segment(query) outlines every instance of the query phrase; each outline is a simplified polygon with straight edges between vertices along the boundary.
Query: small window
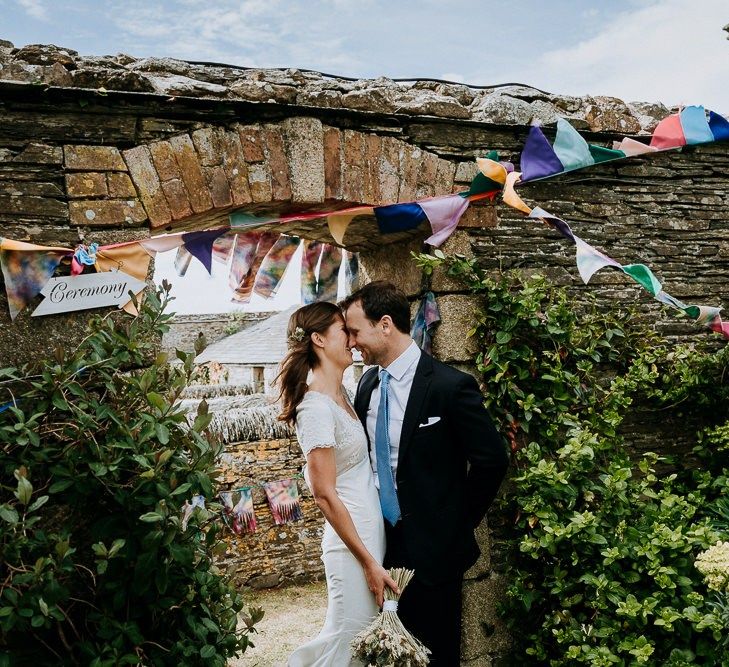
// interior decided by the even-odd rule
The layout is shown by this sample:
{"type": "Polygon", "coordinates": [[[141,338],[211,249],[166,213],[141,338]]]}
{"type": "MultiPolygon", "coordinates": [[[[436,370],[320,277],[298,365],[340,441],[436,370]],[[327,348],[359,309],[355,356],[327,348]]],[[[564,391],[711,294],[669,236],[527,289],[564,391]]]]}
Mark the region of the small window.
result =
{"type": "Polygon", "coordinates": [[[265,385],[264,366],[254,366],[252,376],[253,387],[254,393],[265,393],[265,385]]]}

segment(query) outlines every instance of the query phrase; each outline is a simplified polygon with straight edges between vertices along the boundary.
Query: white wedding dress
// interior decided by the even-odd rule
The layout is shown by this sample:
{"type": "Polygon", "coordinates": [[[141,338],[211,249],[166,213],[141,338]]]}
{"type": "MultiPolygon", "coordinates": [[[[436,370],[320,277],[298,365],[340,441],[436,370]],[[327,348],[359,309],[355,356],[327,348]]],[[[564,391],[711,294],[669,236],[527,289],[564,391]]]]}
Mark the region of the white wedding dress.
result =
{"type": "MultiPolygon", "coordinates": [[[[325,394],[309,391],[297,408],[296,429],[298,440],[305,456],[314,448],[331,447],[335,450],[336,472],[336,491],[349,512],[362,542],[375,559],[382,563],[385,550],[385,534],[378,494],[369,460],[366,436],[360,421],[325,394]]],[[[329,523],[325,522],[322,544],[322,559],[324,563],[328,592],[328,605],[324,626],[316,638],[295,650],[289,658],[289,667],[342,667],[361,665],[360,661],[353,659],[350,644],[355,635],[367,627],[379,611],[374,596],[369,590],[362,567],[336,533],[329,523]]],[[[309,483],[306,469],[304,478],[309,483]]]]}

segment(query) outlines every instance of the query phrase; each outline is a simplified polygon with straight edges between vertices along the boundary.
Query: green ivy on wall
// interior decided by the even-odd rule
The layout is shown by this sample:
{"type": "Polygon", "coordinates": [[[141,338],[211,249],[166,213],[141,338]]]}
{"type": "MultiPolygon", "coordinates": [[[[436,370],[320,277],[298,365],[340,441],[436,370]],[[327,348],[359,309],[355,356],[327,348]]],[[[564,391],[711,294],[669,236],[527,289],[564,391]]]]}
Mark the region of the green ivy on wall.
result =
{"type": "Polygon", "coordinates": [[[698,554],[721,539],[729,540],[729,489],[726,474],[729,458],[729,345],[716,352],[701,345],[673,345],[661,338],[631,310],[573,301],[565,290],[554,287],[544,277],[510,273],[495,277],[480,270],[476,261],[435,251],[433,255],[414,255],[426,274],[438,267],[462,281],[481,302],[469,335],[477,341],[476,366],[486,387],[486,404],[510,443],[513,459],[511,478],[502,496],[502,512],[509,522],[496,536],[504,541],[497,548],[509,588],[502,612],[514,639],[512,664],[666,665],[729,664],[729,608],[726,593],[711,592],[693,563],[698,554]],[[631,438],[624,420],[639,407],[643,411],[700,424],[693,451],[675,455],[631,452],[631,438]]]}

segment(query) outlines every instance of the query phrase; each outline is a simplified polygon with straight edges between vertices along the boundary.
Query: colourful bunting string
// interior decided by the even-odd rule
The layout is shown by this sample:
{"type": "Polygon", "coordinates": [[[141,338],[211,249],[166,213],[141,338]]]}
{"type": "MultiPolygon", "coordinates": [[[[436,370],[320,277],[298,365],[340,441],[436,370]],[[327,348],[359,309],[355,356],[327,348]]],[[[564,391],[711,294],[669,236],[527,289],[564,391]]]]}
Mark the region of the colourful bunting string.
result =
{"type": "Polygon", "coordinates": [[[707,112],[703,106],[687,106],[678,113],[670,115],[658,123],[648,144],[627,137],[618,142],[614,142],[613,149],[588,144],[565,119],[558,119],[555,141],[551,145],[539,126],[532,127],[526,140],[521,156],[521,183],[551,177],[564,172],[585,168],[597,163],[659,151],[675,149],[687,145],[702,144],[729,139],[729,121],[712,111],[707,112]]]}
{"type": "Polygon", "coordinates": [[[237,300],[237,290],[244,282],[251,271],[253,262],[257,249],[259,240],[261,236],[262,232],[249,232],[242,234],[235,234],[233,248],[231,252],[231,260],[228,283],[230,288],[233,292],[232,302],[237,300]]]}
{"type": "Polygon", "coordinates": [[[576,262],[579,274],[586,284],[598,270],[609,266],[622,271],[647,291],[660,302],[670,307],[683,312],[698,324],[702,324],[729,339],[729,324],[722,321],[719,308],[695,305],[687,305],[663,291],[661,283],[648,266],[641,264],[622,265],[596,249],[576,235],[565,221],[538,207],[531,209],[515,192],[514,187],[519,180],[520,173],[515,172],[507,178],[504,194],[504,201],[513,207],[523,212],[532,219],[538,219],[558,231],[576,246],[576,262]]]}

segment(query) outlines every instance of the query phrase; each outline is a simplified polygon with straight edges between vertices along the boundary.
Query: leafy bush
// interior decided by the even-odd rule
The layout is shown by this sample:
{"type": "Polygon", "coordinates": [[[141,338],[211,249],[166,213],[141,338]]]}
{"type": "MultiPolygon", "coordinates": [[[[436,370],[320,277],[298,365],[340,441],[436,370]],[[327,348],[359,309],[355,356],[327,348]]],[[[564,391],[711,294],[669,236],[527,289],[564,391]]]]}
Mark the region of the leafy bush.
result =
{"type": "Polygon", "coordinates": [[[217,527],[205,509],[195,509],[186,532],[181,529],[181,505],[196,493],[211,498],[218,446],[205,435],[210,418],[203,403],[192,427],[176,405],[193,371],[193,355],[179,354],[183,364],[169,365],[165,355],[154,356],[154,342],[166,329],[169,287],[149,296],[138,317],[122,325],[111,316],[95,320],[86,339],[73,351],[58,350],[54,359],[41,361],[33,368],[0,370],[0,392],[8,402],[0,416],[0,663],[16,665],[79,664],[98,666],[128,664],[179,665],[225,665],[228,658],[244,651],[260,614],[256,609],[241,631],[237,616],[244,608],[243,599],[213,565],[212,551],[217,541],[217,527]]]}
{"type": "Polygon", "coordinates": [[[722,538],[716,516],[729,520],[729,489],[726,472],[729,443],[729,387],[726,381],[729,359],[726,345],[718,352],[668,344],[629,310],[576,304],[542,277],[513,273],[494,278],[480,271],[473,260],[436,254],[415,256],[427,272],[442,264],[450,275],[462,279],[482,301],[471,332],[478,342],[477,366],[487,387],[486,403],[511,443],[514,466],[502,509],[514,522],[502,531],[501,553],[508,590],[503,612],[514,640],[513,664],[666,665],[729,664],[729,648],[722,640],[729,629],[729,613],[711,593],[693,563],[697,554],[722,538]],[[631,456],[622,428],[624,419],[638,405],[677,417],[692,415],[702,426],[690,466],[685,453],[673,459],[649,453],[631,456]]]}

